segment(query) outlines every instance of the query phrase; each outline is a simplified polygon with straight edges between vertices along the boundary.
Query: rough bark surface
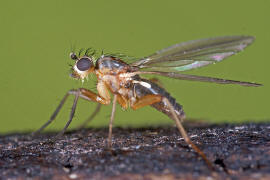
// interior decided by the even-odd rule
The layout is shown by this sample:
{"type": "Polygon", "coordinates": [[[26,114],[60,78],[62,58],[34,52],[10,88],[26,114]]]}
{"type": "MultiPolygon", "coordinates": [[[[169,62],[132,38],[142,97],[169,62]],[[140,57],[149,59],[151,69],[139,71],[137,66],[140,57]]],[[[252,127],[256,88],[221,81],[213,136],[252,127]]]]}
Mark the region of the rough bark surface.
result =
{"type": "Polygon", "coordinates": [[[207,167],[203,160],[192,150],[187,145],[181,137],[175,127],[168,127],[137,129],[129,129],[113,128],[113,151],[109,151],[106,147],[107,129],[86,129],[69,132],[55,141],[52,140],[56,133],[46,133],[33,138],[26,134],[12,134],[0,136],[0,179],[14,178],[15,179],[66,179],[227,179],[270,179],[270,124],[265,123],[263,124],[221,125],[193,126],[189,125],[186,128],[193,142],[198,145],[211,161],[215,164],[216,172],[211,172],[207,167]]]}

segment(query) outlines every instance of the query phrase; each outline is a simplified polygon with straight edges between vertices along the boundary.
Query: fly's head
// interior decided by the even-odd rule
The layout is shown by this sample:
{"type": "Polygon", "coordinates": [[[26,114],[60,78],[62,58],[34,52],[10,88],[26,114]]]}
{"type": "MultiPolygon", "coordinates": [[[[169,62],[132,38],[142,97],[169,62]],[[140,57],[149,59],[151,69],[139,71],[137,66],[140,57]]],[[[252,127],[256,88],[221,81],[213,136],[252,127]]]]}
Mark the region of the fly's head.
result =
{"type": "Polygon", "coordinates": [[[70,58],[74,60],[75,60],[75,64],[72,67],[72,74],[71,72],[70,76],[76,79],[81,79],[82,81],[86,78],[87,78],[90,73],[94,72],[94,68],[95,69],[92,56],[88,56],[86,55],[79,57],[74,53],[70,53],[70,58]]]}

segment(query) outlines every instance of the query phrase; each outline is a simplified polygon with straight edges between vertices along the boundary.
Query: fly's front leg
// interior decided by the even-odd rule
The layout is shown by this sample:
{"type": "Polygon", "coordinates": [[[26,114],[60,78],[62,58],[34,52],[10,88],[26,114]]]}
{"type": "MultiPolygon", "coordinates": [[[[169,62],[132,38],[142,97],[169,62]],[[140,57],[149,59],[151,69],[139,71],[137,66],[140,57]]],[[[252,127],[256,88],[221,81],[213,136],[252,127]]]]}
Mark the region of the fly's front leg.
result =
{"type": "Polygon", "coordinates": [[[111,100],[110,101],[110,96],[108,97],[101,96],[89,90],[84,88],[80,88],[79,91],[80,89],[80,97],[86,100],[100,103],[101,104],[106,105],[110,104],[111,100]]]}
{"type": "Polygon", "coordinates": [[[32,136],[34,136],[39,133],[45,128],[54,120],[64,104],[66,100],[70,94],[76,94],[77,90],[71,90],[69,91],[68,91],[61,101],[60,103],[50,118],[49,121],[48,121],[36,131],[32,133],[32,136]]]}
{"type": "Polygon", "coordinates": [[[54,138],[59,138],[57,137],[62,136],[70,124],[74,116],[76,107],[77,105],[78,99],[80,95],[80,90],[77,90],[75,94],[75,98],[74,101],[70,115],[69,119],[62,131],[58,133],[56,137],[54,138]]]}
{"type": "Polygon", "coordinates": [[[214,170],[214,166],[213,165],[208,159],[204,153],[194,144],[193,144],[184,128],[181,122],[181,119],[178,118],[177,114],[176,114],[172,105],[167,98],[163,97],[163,99],[162,99],[168,106],[178,129],[180,133],[184,139],[186,143],[200,155],[204,160],[208,166],[210,170],[214,170]]]}
{"type": "Polygon", "coordinates": [[[59,136],[63,134],[68,127],[72,120],[75,113],[75,111],[77,103],[79,97],[89,101],[98,102],[98,103],[106,105],[110,103],[110,99],[106,99],[91,91],[83,88],[79,88],[81,89],[67,91],[68,92],[61,101],[60,103],[51,117],[42,127],[33,133],[31,134],[34,135],[35,135],[42,131],[45,128],[54,120],[64,104],[69,95],[75,95],[75,97],[74,101],[70,115],[69,121],[66,124],[64,128],[57,136],[59,136]]]}

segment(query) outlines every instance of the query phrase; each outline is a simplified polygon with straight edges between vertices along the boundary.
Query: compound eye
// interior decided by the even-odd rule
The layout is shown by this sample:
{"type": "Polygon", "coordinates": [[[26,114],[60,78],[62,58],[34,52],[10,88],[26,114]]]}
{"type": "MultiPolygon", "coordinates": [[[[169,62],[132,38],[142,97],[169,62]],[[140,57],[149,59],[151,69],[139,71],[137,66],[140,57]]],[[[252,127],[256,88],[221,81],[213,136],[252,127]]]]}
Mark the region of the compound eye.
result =
{"type": "Polygon", "coordinates": [[[77,68],[81,71],[85,71],[89,69],[93,66],[93,63],[91,59],[87,58],[81,58],[76,64],[77,68]]]}

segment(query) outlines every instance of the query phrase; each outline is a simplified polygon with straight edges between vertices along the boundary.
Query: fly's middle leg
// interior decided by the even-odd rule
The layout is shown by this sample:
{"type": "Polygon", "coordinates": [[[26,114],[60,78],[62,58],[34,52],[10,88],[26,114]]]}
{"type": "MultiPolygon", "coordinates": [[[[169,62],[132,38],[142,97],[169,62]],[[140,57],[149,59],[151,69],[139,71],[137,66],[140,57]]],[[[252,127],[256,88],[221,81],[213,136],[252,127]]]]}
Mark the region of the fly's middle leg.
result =
{"type": "Polygon", "coordinates": [[[111,150],[112,146],[112,131],[113,123],[115,115],[116,106],[117,98],[118,97],[115,93],[114,95],[112,107],[112,111],[110,119],[109,128],[108,139],[107,144],[109,149],[111,150]]]}
{"type": "Polygon", "coordinates": [[[93,120],[100,111],[101,107],[101,105],[99,102],[96,106],[96,108],[88,118],[81,124],[77,127],[77,129],[81,129],[87,126],[87,124],[93,120]]]}
{"type": "MultiPolygon", "coordinates": [[[[108,139],[107,144],[109,149],[113,148],[112,147],[112,131],[113,123],[115,115],[116,104],[117,100],[119,104],[124,108],[128,105],[127,104],[123,99],[125,99],[119,95],[114,94],[114,96],[112,110],[109,127],[108,139]]],[[[161,100],[161,96],[159,95],[155,95],[151,94],[149,95],[143,96],[143,97],[138,99],[133,103],[131,104],[131,108],[133,108],[135,110],[142,107],[153,104],[153,103],[160,102],[161,100]]]]}

